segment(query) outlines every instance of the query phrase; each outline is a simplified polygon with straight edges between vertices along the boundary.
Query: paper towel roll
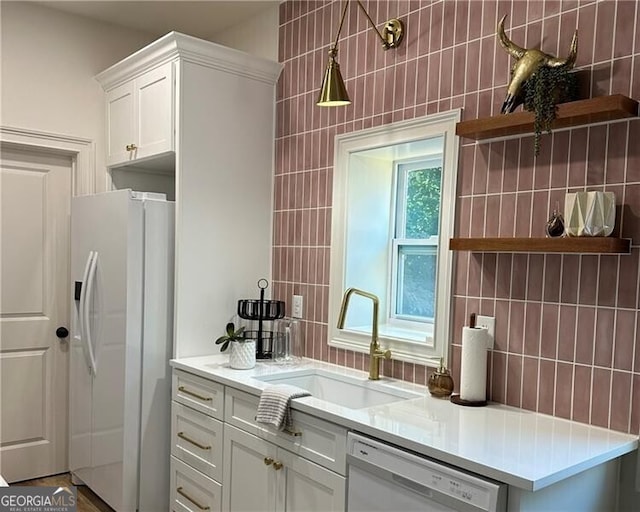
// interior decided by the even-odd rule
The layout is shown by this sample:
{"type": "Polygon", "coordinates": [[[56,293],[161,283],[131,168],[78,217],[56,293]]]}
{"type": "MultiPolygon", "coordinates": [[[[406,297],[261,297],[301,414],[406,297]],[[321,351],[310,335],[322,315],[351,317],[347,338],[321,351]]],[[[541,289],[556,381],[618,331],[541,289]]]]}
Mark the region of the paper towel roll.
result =
{"type": "Polygon", "coordinates": [[[460,399],[468,401],[486,401],[486,394],[487,356],[487,328],[479,328],[463,327],[461,363],[460,394],[460,399]]]}

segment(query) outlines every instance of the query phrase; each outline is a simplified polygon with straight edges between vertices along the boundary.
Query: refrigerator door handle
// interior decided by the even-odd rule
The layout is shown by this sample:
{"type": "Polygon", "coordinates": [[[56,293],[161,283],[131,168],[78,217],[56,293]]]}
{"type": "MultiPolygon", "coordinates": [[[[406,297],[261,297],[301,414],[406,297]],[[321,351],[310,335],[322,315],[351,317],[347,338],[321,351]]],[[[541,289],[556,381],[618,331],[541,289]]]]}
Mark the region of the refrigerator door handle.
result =
{"type": "Polygon", "coordinates": [[[81,343],[87,364],[91,373],[91,360],[86,356],[88,356],[86,347],[84,321],[84,305],[86,297],[86,288],[89,272],[93,258],[94,252],[90,251],[87,257],[82,279],[81,284],[78,311],[78,319],[79,339],[81,343]]]}
{"type": "Polygon", "coordinates": [[[95,357],[93,349],[93,343],[91,337],[91,330],[89,313],[90,313],[89,303],[93,288],[97,263],[98,253],[93,251],[90,255],[91,262],[87,278],[83,287],[84,301],[81,299],[81,312],[83,319],[82,323],[84,328],[84,334],[83,339],[89,355],[90,363],[90,370],[95,376],[97,370],[95,357]]]}

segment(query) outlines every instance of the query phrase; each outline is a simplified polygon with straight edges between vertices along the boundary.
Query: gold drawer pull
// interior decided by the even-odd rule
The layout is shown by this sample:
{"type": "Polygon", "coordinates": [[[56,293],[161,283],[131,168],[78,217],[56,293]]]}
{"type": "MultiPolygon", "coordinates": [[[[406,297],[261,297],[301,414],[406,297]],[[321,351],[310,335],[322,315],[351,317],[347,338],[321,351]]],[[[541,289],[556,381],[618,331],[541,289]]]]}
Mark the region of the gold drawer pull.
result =
{"type": "Polygon", "coordinates": [[[283,465],[283,463],[279,461],[275,461],[273,464],[273,466],[274,470],[278,471],[278,470],[282,469],[283,465]]]}
{"type": "Polygon", "coordinates": [[[208,445],[204,445],[194,440],[186,435],[182,432],[177,432],[177,436],[194,445],[203,450],[210,450],[212,446],[208,445]]]}
{"type": "MultiPolygon", "coordinates": [[[[291,430],[287,428],[284,429],[280,432],[290,435],[288,436],[299,437],[303,435],[302,431],[295,430],[291,430]]],[[[257,416],[254,416],[254,420],[257,421],[257,416]]]]}
{"type": "Polygon", "coordinates": [[[282,432],[294,437],[298,437],[302,436],[302,431],[286,429],[285,428],[282,432]]]}
{"type": "Polygon", "coordinates": [[[273,464],[274,460],[273,458],[269,457],[265,457],[263,461],[264,461],[264,464],[268,466],[269,465],[273,464]]]}
{"type": "Polygon", "coordinates": [[[203,505],[190,496],[188,494],[184,492],[182,487],[178,487],[176,490],[178,493],[187,499],[195,505],[201,510],[210,510],[210,507],[208,506],[203,505]]]}
{"type": "Polygon", "coordinates": [[[183,386],[178,386],[178,391],[204,401],[212,401],[212,398],[201,395],[195,392],[189,390],[183,386]]]}
{"type": "Polygon", "coordinates": [[[137,146],[134,144],[127,144],[126,146],[126,150],[129,151],[133,151],[137,149],[137,146]]]}

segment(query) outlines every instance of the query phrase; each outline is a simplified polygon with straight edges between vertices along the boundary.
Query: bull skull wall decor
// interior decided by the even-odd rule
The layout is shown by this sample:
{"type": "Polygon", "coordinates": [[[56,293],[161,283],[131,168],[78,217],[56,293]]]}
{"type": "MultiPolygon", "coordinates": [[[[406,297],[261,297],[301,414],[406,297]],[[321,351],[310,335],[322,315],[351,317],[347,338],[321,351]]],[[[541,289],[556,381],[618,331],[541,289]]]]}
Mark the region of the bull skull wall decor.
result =
{"type": "Polygon", "coordinates": [[[524,49],[512,42],[506,35],[504,29],[504,21],[508,15],[504,15],[499,22],[497,28],[497,35],[500,43],[507,53],[517,60],[511,70],[511,79],[507,90],[507,94],[501,110],[502,114],[513,112],[517,106],[524,102],[523,87],[542,67],[555,68],[564,68],[567,72],[575,65],[577,53],[577,29],[574,34],[570,48],[569,55],[563,59],[545,53],[538,49],[524,49]]]}

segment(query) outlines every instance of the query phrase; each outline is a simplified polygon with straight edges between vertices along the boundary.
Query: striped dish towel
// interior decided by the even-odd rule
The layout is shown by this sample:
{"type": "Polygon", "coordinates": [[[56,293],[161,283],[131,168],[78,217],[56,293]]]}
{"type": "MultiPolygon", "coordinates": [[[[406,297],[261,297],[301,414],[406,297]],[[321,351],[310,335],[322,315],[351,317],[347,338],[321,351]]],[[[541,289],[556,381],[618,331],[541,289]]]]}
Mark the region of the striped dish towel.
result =
{"type": "Polygon", "coordinates": [[[256,422],[272,425],[282,430],[292,428],[292,415],[290,407],[290,403],[292,399],[310,396],[310,392],[294,386],[282,384],[278,384],[269,386],[263,390],[261,396],[257,411],[256,422]]]}

